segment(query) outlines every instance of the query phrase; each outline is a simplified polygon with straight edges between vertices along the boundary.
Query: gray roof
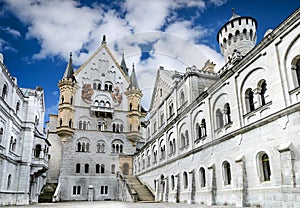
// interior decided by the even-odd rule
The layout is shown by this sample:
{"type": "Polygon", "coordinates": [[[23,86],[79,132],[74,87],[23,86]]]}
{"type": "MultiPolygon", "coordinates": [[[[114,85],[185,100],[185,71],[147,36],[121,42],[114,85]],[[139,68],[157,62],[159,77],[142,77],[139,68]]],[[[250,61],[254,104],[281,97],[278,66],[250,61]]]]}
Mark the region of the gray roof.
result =
{"type": "Polygon", "coordinates": [[[139,87],[135,71],[134,66],[133,64],[133,67],[132,72],[130,78],[130,83],[128,87],[128,89],[132,89],[136,88],[134,89],[139,89],[139,87]]]}
{"type": "Polygon", "coordinates": [[[70,53],[69,61],[64,74],[63,78],[73,78],[71,79],[75,80],[74,74],[74,70],[72,64],[72,53],[70,53]]]}

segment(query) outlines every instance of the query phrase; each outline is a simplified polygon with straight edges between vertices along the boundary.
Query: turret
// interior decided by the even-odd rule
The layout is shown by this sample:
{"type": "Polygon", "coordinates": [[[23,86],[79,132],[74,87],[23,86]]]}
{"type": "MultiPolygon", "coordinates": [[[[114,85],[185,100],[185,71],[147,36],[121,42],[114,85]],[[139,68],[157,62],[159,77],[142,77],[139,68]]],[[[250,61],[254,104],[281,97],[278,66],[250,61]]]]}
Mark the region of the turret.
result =
{"type": "Polygon", "coordinates": [[[242,17],[236,14],[235,15],[234,8],[232,11],[232,16],[228,22],[220,29],[218,33],[217,38],[221,51],[224,56],[226,62],[230,62],[237,57],[241,57],[245,55],[255,46],[257,38],[256,34],[257,22],[254,18],[250,17],[242,17]]]}
{"type": "Polygon", "coordinates": [[[62,141],[65,141],[73,136],[74,132],[74,123],[73,125],[74,117],[74,110],[73,108],[74,104],[75,88],[76,80],[74,76],[74,70],[72,64],[72,53],[70,53],[69,61],[63,77],[58,84],[58,85],[60,92],[60,99],[58,111],[58,113],[57,134],[61,137],[62,141]]]}
{"type": "Polygon", "coordinates": [[[128,104],[128,114],[129,132],[127,136],[127,138],[133,143],[134,147],[141,138],[140,127],[141,129],[141,119],[143,115],[141,111],[141,106],[140,102],[143,95],[141,89],[140,91],[135,72],[134,64],[133,66],[132,72],[130,78],[130,83],[125,94],[127,96],[128,104]]]}

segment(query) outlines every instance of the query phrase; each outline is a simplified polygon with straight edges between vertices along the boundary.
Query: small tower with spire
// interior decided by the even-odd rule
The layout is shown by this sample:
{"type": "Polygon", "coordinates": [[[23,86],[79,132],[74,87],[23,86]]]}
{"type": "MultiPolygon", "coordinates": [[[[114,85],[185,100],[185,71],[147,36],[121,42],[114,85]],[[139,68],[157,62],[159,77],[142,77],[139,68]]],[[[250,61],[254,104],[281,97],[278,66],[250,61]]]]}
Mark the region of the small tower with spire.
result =
{"type": "Polygon", "coordinates": [[[232,16],[226,24],[225,23],[218,33],[217,38],[221,51],[224,56],[226,64],[228,62],[230,62],[238,53],[241,57],[245,55],[255,46],[257,38],[256,31],[257,26],[257,22],[254,18],[246,16],[242,17],[236,14],[234,8],[232,10],[232,16]]]}
{"type": "Polygon", "coordinates": [[[121,64],[120,62],[120,66],[125,74],[128,76],[128,68],[127,68],[124,56],[124,51],[123,49],[121,64]]]}
{"type": "Polygon", "coordinates": [[[62,141],[65,141],[73,136],[74,132],[74,110],[73,105],[74,107],[75,93],[75,88],[76,80],[74,76],[74,71],[72,63],[72,53],[70,53],[69,61],[62,79],[59,81],[58,85],[60,92],[60,100],[58,110],[57,134],[61,137],[62,141]]]}
{"type": "Polygon", "coordinates": [[[127,136],[127,137],[135,147],[137,143],[141,138],[140,127],[141,129],[141,117],[143,116],[141,110],[141,104],[140,104],[142,96],[143,96],[142,92],[139,87],[135,71],[134,64],[133,64],[132,68],[132,72],[130,76],[130,83],[125,94],[127,96],[128,104],[128,116],[129,132],[127,136]]]}

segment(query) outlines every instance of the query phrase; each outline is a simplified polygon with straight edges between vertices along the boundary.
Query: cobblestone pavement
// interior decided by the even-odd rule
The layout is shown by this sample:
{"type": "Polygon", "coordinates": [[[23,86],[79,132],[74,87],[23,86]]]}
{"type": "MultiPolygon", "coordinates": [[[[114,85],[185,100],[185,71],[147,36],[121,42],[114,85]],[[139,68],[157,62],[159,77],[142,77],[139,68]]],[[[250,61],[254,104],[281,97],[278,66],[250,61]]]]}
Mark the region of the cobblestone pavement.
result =
{"type": "MultiPolygon", "coordinates": [[[[212,206],[196,205],[194,205],[182,203],[176,203],[178,204],[172,203],[138,203],[124,202],[102,201],[98,201],[96,202],[68,202],[46,203],[41,203],[32,205],[22,206],[5,206],[5,208],[16,208],[20,207],[33,208],[49,208],[47,207],[56,208],[207,208],[212,206]]],[[[229,208],[228,206],[225,208],[229,208]]],[[[222,207],[217,207],[220,208],[222,207]]]]}

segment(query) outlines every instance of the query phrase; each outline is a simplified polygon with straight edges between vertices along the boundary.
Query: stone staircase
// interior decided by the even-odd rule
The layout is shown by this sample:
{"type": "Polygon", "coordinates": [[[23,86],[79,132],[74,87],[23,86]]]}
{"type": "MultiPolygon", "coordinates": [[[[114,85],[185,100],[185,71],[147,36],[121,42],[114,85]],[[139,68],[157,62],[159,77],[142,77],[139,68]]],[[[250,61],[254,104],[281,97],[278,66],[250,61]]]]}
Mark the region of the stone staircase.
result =
{"type": "Polygon", "coordinates": [[[154,202],[155,200],[155,199],[152,193],[148,188],[148,187],[142,184],[139,179],[135,176],[126,176],[125,178],[126,182],[130,188],[132,188],[137,193],[137,197],[138,201],[149,202],[154,202]]]}
{"type": "Polygon", "coordinates": [[[48,202],[52,202],[52,196],[53,196],[55,191],[58,184],[56,183],[47,183],[42,189],[41,194],[39,196],[38,201],[39,203],[48,202]]]}

